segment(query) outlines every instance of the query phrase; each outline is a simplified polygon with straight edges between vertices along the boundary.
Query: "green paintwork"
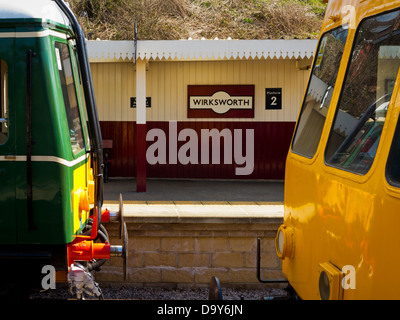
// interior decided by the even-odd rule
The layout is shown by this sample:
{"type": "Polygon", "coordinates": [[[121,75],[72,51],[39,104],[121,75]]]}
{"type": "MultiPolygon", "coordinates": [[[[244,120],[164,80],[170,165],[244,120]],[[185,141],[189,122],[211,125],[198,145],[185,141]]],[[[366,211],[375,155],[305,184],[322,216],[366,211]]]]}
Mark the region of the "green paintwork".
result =
{"type": "MultiPolygon", "coordinates": [[[[32,156],[52,156],[71,161],[85,155],[85,149],[75,155],[72,151],[54,48],[54,41],[68,42],[52,35],[34,38],[0,38],[0,59],[6,60],[8,68],[9,137],[6,143],[0,146],[0,157],[5,155],[26,156],[26,53],[29,48],[37,54],[32,61],[32,133],[33,137],[32,156]]],[[[71,196],[73,185],[73,170],[84,164],[86,159],[71,168],[55,162],[32,162],[33,180],[33,217],[35,229],[29,231],[27,222],[26,177],[26,161],[0,161],[0,244],[64,244],[73,241],[72,201],[71,196]]],[[[16,32],[45,31],[41,19],[26,20],[20,21],[12,20],[0,21],[0,33],[12,31],[12,26],[16,32]]],[[[83,97],[79,86],[76,87],[84,132],[87,141],[86,121],[83,120],[83,97]]],[[[59,32],[73,34],[68,27],[52,23],[51,29],[59,32]]],[[[73,61],[75,81],[79,84],[77,73],[77,63],[73,61]]],[[[71,57],[73,51],[70,45],[71,57]]]]}

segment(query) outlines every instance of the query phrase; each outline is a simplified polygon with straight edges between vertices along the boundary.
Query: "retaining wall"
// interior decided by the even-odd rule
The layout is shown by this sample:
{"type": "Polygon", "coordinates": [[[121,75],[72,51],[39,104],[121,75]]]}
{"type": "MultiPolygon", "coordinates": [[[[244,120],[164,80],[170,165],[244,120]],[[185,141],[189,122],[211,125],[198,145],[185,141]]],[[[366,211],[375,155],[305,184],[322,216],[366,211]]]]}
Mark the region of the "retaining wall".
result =
{"type": "MultiPolygon", "coordinates": [[[[281,263],[275,252],[274,238],[277,230],[283,219],[279,217],[228,217],[222,218],[198,217],[159,217],[126,217],[129,240],[128,278],[127,283],[142,286],[204,287],[209,285],[212,276],[218,277],[222,286],[255,288],[266,286],[257,280],[256,271],[257,237],[261,238],[261,278],[284,278],[281,269],[281,263]]],[[[122,267],[123,263],[121,258],[113,258],[103,266],[102,271],[96,274],[96,280],[101,283],[123,282],[122,267]]],[[[111,244],[117,244],[122,243],[118,236],[118,224],[107,224],[111,244]]]]}

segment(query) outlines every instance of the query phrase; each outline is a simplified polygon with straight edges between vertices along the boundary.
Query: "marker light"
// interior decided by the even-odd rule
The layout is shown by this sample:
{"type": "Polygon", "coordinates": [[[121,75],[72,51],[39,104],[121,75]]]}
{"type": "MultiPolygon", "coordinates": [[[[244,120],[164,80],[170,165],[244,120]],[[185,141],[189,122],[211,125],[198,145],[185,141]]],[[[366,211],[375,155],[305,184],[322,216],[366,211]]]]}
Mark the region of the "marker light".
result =
{"type": "Polygon", "coordinates": [[[327,271],[321,271],[319,279],[319,289],[321,300],[329,300],[330,296],[330,290],[331,290],[329,277],[328,276],[326,272],[327,271]]]}
{"type": "Polygon", "coordinates": [[[339,300],[343,299],[343,289],[341,285],[341,282],[343,278],[343,274],[342,271],[332,264],[328,262],[319,264],[319,274],[318,285],[320,298],[323,300],[339,300]]]}
{"type": "Polygon", "coordinates": [[[294,229],[291,227],[286,227],[285,225],[281,225],[278,230],[277,235],[275,239],[275,246],[277,254],[280,259],[283,259],[287,257],[292,260],[294,253],[294,243],[293,239],[294,233],[294,229]]]}

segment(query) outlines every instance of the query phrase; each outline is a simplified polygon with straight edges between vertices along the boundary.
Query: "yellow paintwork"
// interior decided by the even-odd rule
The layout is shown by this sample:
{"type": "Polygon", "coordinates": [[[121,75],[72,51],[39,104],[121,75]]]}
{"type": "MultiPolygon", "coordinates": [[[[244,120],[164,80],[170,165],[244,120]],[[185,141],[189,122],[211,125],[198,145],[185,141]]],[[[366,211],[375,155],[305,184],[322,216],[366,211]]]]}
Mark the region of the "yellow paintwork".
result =
{"type": "Polygon", "coordinates": [[[330,0],[328,4],[326,14],[321,33],[340,26],[344,20],[350,25],[347,41],[335,88],[317,152],[311,160],[289,151],[286,164],[284,226],[293,228],[294,252],[292,259],[287,258],[283,259],[283,272],[301,299],[319,299],[318,281],[321,265],[328,262],[340,269],[347,265],[355,266],[356,289],[346,289],[343,293],[343,299],[400,299],[400,256],[397,249],[400,243],[400,190],[388,184],[385,177],[385,166],[400,111],[400,102],[399,81],[396,82],[380,142],[373,165],[367,174],[359,175],[327,166],[324,162],[324,149],[327,142],[353,42],[356,28],[361,20],[368,16],[400,7],[400,1],[340,1],[330,0]],[[346,14],[351,11],[354,6],[353,14],[346,14]]]}
{"type": "Polygon", "coordinates": [[[90,158],[86,163],[74,170],[73,177],[73,184],[72,197],[73,201],[72,205],[73,211],[73,230],[75,235],[84,225],[89,217],[89,213],[90,209],[94,204],[94,182],[93,177],[92,170],[89,165],[90,163],[90,158]]]}

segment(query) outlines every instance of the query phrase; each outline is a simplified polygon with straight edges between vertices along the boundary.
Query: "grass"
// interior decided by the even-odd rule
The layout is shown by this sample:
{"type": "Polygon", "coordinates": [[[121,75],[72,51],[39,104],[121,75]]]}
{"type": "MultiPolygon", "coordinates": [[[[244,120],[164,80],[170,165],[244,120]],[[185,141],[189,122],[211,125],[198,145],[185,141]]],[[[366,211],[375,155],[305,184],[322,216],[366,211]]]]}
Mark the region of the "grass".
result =
{"type": "Polygon", "coordinates": [[[299,38],[316,38],[320,29],[326,5],[319,0],[69,0],[70,5],[77,16],[83,28],[88,39],[117,40],[132,40],[134,36],[134,21],[137,20],[138,39],[145,40],[159,40],[164,39],[171,40],[192,38],[193,39],[212,39],[216,38],[225,39],[229,37],[233,39],[299,38]]]}

